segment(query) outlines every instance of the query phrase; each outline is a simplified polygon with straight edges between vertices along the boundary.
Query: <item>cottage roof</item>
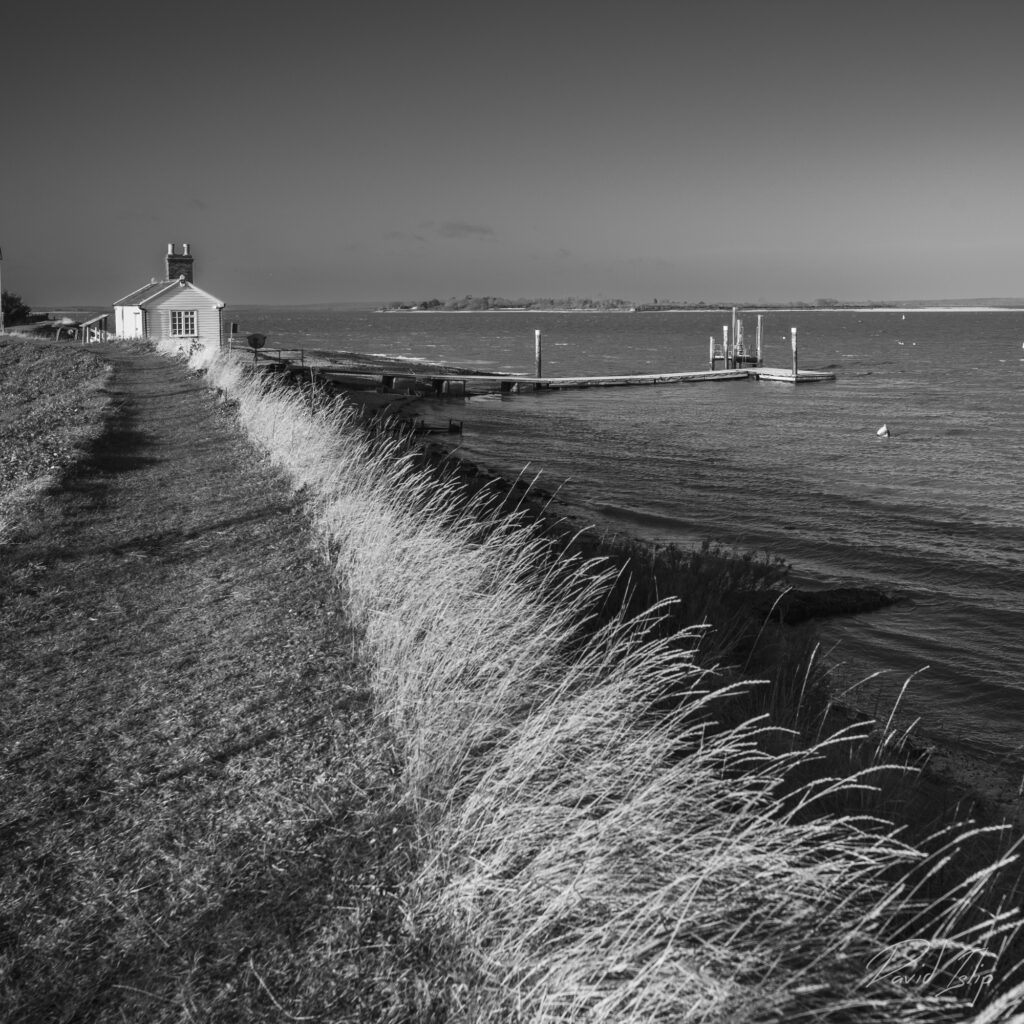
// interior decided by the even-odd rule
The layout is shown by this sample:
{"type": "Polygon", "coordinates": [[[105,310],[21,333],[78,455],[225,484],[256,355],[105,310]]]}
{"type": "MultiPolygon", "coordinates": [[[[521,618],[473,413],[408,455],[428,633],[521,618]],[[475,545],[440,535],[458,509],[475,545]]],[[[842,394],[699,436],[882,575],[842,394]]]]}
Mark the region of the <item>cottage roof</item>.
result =
{"type": "Polygon", "coordinates": [[[150,294],[155,294],[157,290],[162,290],[168,282],[166,280],[161,282],[154,280],[149,283],[137,289],[114,302],[113,306],[138,305],[146,297],[150,294]]]}
{"type": "Polygon", "coordinates": [[[223,308],[224,304],[221,300],[193,284],[181,278],[154,281],[132,292],[115,302],[113,306],[134,306],[143,307],[149,305],[159,297],[177,287],[186,288],[197,293],[218,308],[223,308]]]}

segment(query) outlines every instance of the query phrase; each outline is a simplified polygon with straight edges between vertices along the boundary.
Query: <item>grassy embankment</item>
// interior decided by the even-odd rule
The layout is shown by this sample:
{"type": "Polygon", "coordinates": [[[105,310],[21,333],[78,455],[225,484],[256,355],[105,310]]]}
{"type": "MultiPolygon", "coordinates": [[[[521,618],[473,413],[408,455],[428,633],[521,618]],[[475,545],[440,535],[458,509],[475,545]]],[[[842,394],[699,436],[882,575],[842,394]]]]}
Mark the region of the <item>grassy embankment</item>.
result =
{"type": "Polygon", "coordinates": [[[248,379],[240,366],[205,352],[195,360],[235,402],[247,430],[315,504],[324,547],[344,589],[380,713],[387,717],[402,754],[404,798],[416,816],[416,874],[406,893],[410,925],[451,937],[462,981],[426,994],[423,1003],[458,1020],[526,1020],[1008,1020],[1023,990],[1005,991],[1021,979],[1002,955],[1017,924],[997,896],[999,864],[956,870],[986,836],[963,824],[917,844],[872,814],[875,789],[891,771],[881,756],[897,739],[884,730],[868,743],[824,733],[815,743],[776,724],[800,725],[813,701],[810,663],[790,674],[789,693],[701,663],[701,626],[666,631],[672,608],[663,604],[635,618],[615,609],[609,595],[623,582],[606,562],[553,552],[566,544],[439,483],[394,441],[371,441],[338,405],[248,379]],[[971,1003],[999,987],[1005,995],[976,1016],[971,1003]]]}
{"type": "Polygon", "coordinates": [[[53,483],[72,464],[101,432],[105,402],[101,389],[110,369],[89,350],[41,344],[8,336],[0,337],[0,365],[3,369],[0,411],[0,543],[6,538],[10,523],[20,508],[53,483]]]}
{"type": "Polygon", "coordinates": [[[232,415],[180,367],[131,342],[105,352],[92,368],[105,382],[95,404],[66,401],[94,350],[25,340],[0,350],[0,408],[13,414],[4,424],[24,474],[42,473],[31,504],[19,504],[0,556],[0,1020],[15,1022],[278,1022],[284,1019],[366,1021],[417,1019],[431,975],[423,937],[407,929],[400,897],[408,874],[412,820],[396,793],[395,757],[385,725],[374,718],[335,588],[311,544],[302,502],[244,440],[232,415]],[[58,476],[51,468],[60,437],[98,436],[83,463],[58,476]]]}
{"type": "MultiPolygon", "coordinates": [[[[815,736],[828,734],[806,649],[749,623],[735,594],[776,577],[772,565],[702,553],[683,565],[649,564],[638,574],[660,596],[686,578],[685,603],[663,609],[646,637],[617,617],[625,576],[602,583],[596,563],[557,561],[565,542],[472,508],[419,473],[397,444],[378,448],[326,406],[311,416],[302,395],[270,395],[238,392],[244,420],[311,493],[319,487],[321,522],[340,528],[325,543],[339,562],[364,661],[405,753],[402,815],[380,814],[375,837],[365,815],[331,812],[334,827],[351,821],[345,861],[390,847],[389,863],[417,864],[418,877],[364,885],[357,863],[332,872],[328,888],[313,886],[314,899],[344,896],[337,926],[357,920],[360,939],[341,978],[323,975],[336,951],[315,946],[316,961],[266,963],[252,931],[239,931],[236,955],[244,958],[234,997],[279,998],[303,1017],[324,993],[360,987],[410,1019],[568,1019],[681,1018],[733,1020],[779,1018],[970,1020],[969,998],[1014,981],[1008,966],[988,959],[1006,936],[975,835],[945,867],[851,813],[903,810],[916,791],[907,776],[889,772],[869,776],[883,791],[829,781],[875,763],[894,738],[884,732],[865,744],[831,743],[809,753],[789,733],[741,724],[763,709],[815,736]],[[680,650],[667,646],[678,624],[707,617],[717,628],[687,631],[680,650]],[[773,677],[771,686],[739,683],[743,673],[773,677]],[[398,894],[408,910],[404,929],[394,917],[398,894]],[[394,851],[396,820],[408,849],[394,851]],[[340,506],[329,493],[331,480],[342,489],[340,506]],[[390,959],[373,947],[395,942],[390,959]],[[381,976],[348,978],[349,968],[381,976]],[[826,808],[842,820],[820,820],[826,808]]],[[[261,813],[278,828],[295,870],[327,853],[314,845],[304,853],[293,808],[323,795],[319,769],[263,760],[282,778],[260,778],[247,841],[224,846],[198,793],[187,859],[203,875],[202,898],[168,905],[144,896],[151,913],[128,914],[98,873],[91,906],[67,903],[39,955],[95,960],[101,974],[115,967],[107,941],[157,926],[164,963],[202,943],[214,977],[231,977],[232,946],[214,943],[206,931],[224,928],[221,904],[236,905],[267,836],[261,813]]],[[[34,424],[49,407],[49,429],[26,432],[22,452],[29,463],[56,435],[79,436],[85,408],[48,394],[82,351],[64,347],[34,354],[23,380],[40,405],[20,403],[34,424]]],[[[113,832],[84,838],[93,863],[136,863],[138,835],[159,835],[166,806],[153,819],[130,822],[121,844],[113,832]]],[[[198,959],[184,974],[192,1006],[210,969],[198,959]]],[[[213,989],[210,1006],[223,1016],[227,990],[213,989]]],[[[101,766],[116,789],[120,766],[101,766]]],[[[140,975],[127,980],[151,989],[156,979],[140,975]]],[[[635,607],[645,607],[651,595],[634,590],[635,607]]],[[[636,564],[646,552],[619,553],[636,564]]]]}

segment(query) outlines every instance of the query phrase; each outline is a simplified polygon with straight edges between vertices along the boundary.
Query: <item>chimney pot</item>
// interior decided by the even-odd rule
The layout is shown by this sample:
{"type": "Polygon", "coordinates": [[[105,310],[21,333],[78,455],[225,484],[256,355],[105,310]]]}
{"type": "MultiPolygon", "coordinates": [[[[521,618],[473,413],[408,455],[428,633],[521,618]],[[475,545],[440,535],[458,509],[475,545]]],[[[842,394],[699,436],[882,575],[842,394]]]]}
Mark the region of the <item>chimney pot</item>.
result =
{"type": "Polygon", "coordinates": [[[188,256],[190,255],[190,243],[185,242],[187,243],[183,243],[183,255],[188,256]]]}
{"type": "Polygon", "coordinates": [[[174,251],[175,247],[172,242],[166,257],[167,280],[171,281],[182,278],[189,283],[194,283],[194,258],[190,252],[190,246],[185,243],[183,253],[179,254],[174,251]]]}

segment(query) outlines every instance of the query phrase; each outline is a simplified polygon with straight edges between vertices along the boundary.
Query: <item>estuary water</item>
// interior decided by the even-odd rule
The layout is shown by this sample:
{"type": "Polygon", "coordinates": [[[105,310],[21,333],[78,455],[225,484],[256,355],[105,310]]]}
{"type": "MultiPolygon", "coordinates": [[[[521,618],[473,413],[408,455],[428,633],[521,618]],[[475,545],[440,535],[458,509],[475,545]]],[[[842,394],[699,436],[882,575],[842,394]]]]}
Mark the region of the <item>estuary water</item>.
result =
{"type": "MultiPolygon", "coordinates": [[[[433,417],[462,419],[465,457],[507,473],[527,469],[592,522],[661,543],[699,544],[704,538],[784,557],[801,585],[873,585],[903,591],[911,600],[885,611],[826,622],[819,631],[840,673],[850,684],[878,674],[858,689],[857,701],[867,708],[914,676],[901,706],[928,734],[1011,764],[1024,761],[1024,311],[864,311],[764,312],[763,334],[766,365],[790,366],[790,327],[798,328],[801,368],[833,369],[836,382],[808,385],[731,382],[560,392],[451,400],[433,417]],[[876,434],[885,423],[892,436],[876,434]]],[[[542,330],[545,376],[698,370],[707,367],[709,335],[720,337],[727,312],[619,313],[377,313],[367,309],[248,308],[227,311],[243,331],[264,331],[270,346],[321,348],[428,359],[466,367],[533,372],[534,330],[542,330]]],[[[757,314],[741,311],[746,340],[753,341],[757,314]]]]}

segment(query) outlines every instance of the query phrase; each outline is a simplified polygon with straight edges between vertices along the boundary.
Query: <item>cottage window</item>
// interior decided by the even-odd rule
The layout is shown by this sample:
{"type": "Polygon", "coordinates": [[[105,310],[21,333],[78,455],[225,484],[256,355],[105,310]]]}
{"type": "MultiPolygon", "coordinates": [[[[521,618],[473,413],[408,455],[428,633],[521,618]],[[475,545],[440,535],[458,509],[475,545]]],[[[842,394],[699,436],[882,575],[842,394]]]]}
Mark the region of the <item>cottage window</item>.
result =
{"type": "Polygon", "coordinates": [[[171,336],[182,336],[193,337],[197,335],[197,311],[193,310],[171,311],[171,336]]]}

